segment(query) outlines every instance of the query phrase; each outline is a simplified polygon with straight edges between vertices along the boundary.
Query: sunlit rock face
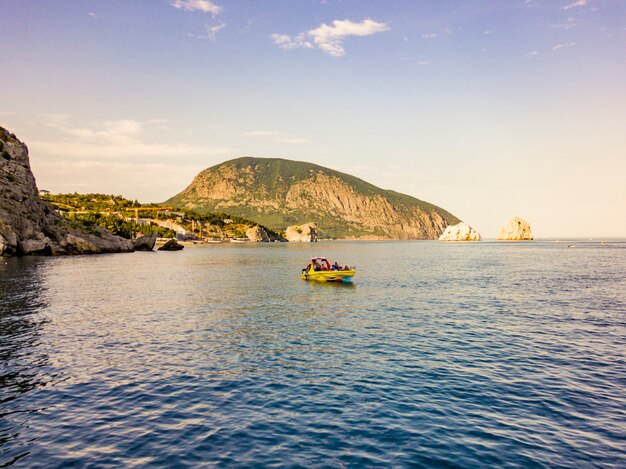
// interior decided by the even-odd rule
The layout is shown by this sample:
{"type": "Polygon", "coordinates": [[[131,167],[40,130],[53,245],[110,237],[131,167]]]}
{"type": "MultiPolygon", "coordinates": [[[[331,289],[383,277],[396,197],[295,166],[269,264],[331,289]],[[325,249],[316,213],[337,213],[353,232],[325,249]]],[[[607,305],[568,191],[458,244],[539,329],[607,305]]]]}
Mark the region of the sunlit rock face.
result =
{"type": "Polygon", "coordinates": [[[72,225],[60,216],[45,202],[39,198],[36,182],[30,167],[28,149],[16,136],[0,126],[0,256],[23,255],[49,255],[117,252],[129,252],[133,250],[131,241],[113,235],[108,231],[96,226],[90,228],[90,233],[85,232],[81,227],[72,225]]]}
{"type": "Polygon", "coordinates": [[[258,158],[244,157],[225,162],[200,172],[185,190],[168,200],[166,204],[204,212],[224,212],[252,220],[273,230],[283,230],[289,226],[304,220],[316,223],[319,231],[326,238],[399,239],[437,239],[448,225],[459,223],[459,219],[441,208],[427,202],[396,192],[382,189],[350,175],[309,163],[273,158],[258,158]]]}
{"type": "Polygon", "coordinates": [[[262,228],[258,226],[254,226],[246,230],[246,237],[252,242],[269,242],[270,238],[266,231],[262,228]]]}
{"type": "Polygon", "coordinates": [[[447,227],[444,232],[439,238],[439,241],[480,241],[481,237],[479,233],[466,223],[461,222],[459,224],[447,227]]]}
{"type": "Polygon", "coordinates": [[[296,225],[288,227],[286,231],[286,237],[289,242],[315,242],[318,240],[317,235],[317,227],[315,223],[307,223],[300,225],[296,225]]]}
{"type": "Polygon", "coordinates": [[[500,231],[497,238],[499,240],[514,240],[518,241],[525,240],[532,240],[533,238],[529,223],[518,217],[514,217],[505,224],[500,231]]]}

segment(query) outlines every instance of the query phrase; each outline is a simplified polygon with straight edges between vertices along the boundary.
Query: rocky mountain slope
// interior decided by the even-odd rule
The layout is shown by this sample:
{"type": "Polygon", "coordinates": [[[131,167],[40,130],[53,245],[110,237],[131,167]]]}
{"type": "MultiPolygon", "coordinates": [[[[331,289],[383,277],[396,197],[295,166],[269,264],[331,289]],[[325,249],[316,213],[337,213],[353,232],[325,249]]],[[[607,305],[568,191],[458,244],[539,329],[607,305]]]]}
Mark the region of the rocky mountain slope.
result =
{"type": "Polygon", "coordinates": [[[82,226],[75,225],[63,219],[45,202],[39,198],[35,179],[30,167],[28,149],[15,135],[0,126],[0,255],[6,256],[35,254],[39,255],[96,253],[111,252],[128,252],[133,250],[132,242],[113,235],[106,230],[94,226],[88,233],[82,226]]]}
{"type": "Polygon", "coordinates": [[[389,239],[437,239],[448,225],[455,224],[461,221],[448,212],[434,205],[400,193],[381,189],[353,176],[310,163],[281,159],[244,157],[225,162],[202,171],[185,190],[164,203],[201,211],[222,211],[254,220],[273,229],[283,230],[289,225],[311,222],[316,222],[320,236],[334,238],[357,237],[377,237],[389,239]]]}

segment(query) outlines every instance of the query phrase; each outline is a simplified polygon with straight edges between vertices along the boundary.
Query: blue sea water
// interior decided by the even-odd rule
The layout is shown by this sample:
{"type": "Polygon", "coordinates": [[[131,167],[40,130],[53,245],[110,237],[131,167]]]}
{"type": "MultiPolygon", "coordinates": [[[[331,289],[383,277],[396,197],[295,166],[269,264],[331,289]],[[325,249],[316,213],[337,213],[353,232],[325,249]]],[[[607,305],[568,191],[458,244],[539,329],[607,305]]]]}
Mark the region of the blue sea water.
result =
{"type": "Polygon", "coordinates": [[[268,466],[315,467],[626,467],[626,242],[617,240],[605,243],[578,240],[575,250],[549,240],[520,243],[485,242],[464,244],[427,242],[325,243],[306,245],[215,245],[169,252],[67,257],[0,259],[0,467],[268,466]],[[311,255],[322,255],[359,268],[353,285],[306,283],[297,276],[311,255]]]}

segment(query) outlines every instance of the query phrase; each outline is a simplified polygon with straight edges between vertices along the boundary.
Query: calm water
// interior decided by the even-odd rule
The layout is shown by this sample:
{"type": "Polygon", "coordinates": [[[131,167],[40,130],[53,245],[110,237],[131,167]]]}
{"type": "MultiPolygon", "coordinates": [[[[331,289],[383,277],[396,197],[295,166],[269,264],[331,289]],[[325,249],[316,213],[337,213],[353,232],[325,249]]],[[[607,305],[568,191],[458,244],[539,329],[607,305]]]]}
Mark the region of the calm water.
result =
{"type": "Polygon", "coordinates": [[[211,246],[170,253],[138,253],[89,257],[0,259],[0,467],[66,466],[254,466],[283,465],[308,467],[465,466],[573,466],[626,467],[626,243],[577,242],[574,250],[559,242],[522,243],[441,244],[436,242],[334,243],[311,245],[211,246]],[[308,284],[296,276],[313,253],[359,267],[354,285],[308,284]]]}

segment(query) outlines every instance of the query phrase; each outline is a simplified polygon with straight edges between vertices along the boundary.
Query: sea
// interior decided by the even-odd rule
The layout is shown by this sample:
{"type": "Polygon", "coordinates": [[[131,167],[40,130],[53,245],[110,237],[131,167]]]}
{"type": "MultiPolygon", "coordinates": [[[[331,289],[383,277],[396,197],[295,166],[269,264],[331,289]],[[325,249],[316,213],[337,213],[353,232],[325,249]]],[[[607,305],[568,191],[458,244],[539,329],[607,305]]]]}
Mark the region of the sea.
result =
{"type": "Polygon", "coordinates": [[[179,252],[142,252],[96,256],[0,258],[0,467],[583,467],[626,468],[626,239],[578,240],[516,242],[442,243],[434,241],[378,242],[327,242],[308,244],[234,244],[190,246],[179,252]],[[352,284],[308,283],[298,276],[312,255],[358,268],[352,284]]]}

